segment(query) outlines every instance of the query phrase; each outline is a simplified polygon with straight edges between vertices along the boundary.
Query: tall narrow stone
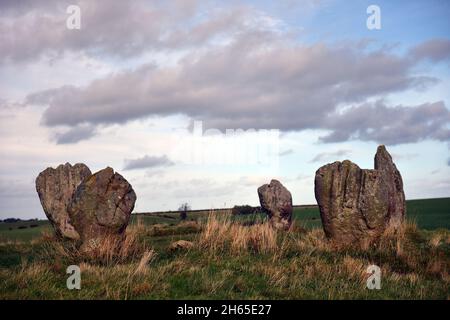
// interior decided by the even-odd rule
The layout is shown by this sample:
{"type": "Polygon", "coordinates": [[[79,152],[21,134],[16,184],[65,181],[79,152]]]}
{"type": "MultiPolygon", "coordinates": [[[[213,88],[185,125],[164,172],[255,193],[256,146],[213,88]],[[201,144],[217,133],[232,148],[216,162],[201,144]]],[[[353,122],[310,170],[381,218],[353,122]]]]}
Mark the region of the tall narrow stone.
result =
{"type": "Polygon", "coordinates": [[[400,173],[393,162],[391,156],[387,151],[384,145],[380,145],[377,150],[374,161],[375,170],[379,171],[388,188],[389,223],[390,226],[397,229],[402,223],[405,217],[406,211],[406,204],[402,178],[400,173]]]}

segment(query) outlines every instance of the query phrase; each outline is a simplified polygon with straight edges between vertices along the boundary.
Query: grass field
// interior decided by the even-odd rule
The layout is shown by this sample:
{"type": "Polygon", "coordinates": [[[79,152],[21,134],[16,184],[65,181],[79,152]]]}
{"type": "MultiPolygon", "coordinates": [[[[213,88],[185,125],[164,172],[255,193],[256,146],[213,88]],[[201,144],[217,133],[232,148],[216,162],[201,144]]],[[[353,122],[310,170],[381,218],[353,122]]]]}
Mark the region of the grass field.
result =
{"type": "Polygon", "coordinates": [[[205,211],[188,213],[188,221],[180,222],[176,212],[134,215],[127,232],[127,245],[120,250],[107,246],[93,256],[80,255],[71,244],[58,242],[51,235],[49,224],[43,220],[31,229],[29,221],[27,228],[18,229],[22,224],[0,223],[0,299],[191,299],[429,299],[450,299],[450,198],[407,201],[409,223],[398,233],[386,232],[378,246],[359,248],[339,248],[325,239],[321,226],[320,218],[317,207],[294,208],[295,226],[289,233],[274,231],[264,223],[252,223],[265,221],[263,215],[233,217],[223,212],[210,213],[205,211]],[[82,271],[82,290],[68,290],[66,286],[66,267],[71,264],[78,264],[82,271]],[[382,290],[368,290],[366,286],[366,267],[373,263],[382,269],[382,290]],[[179,239],[193,241],[193,248],[186,250],[170,250],[170,244],[179,239]]]}
{"type": "Polygon", "coordinates": [[[38,220],[40,221],[27,222],[5,223],[0,223],[0,242],[11,241],[30,241],[33,239],[39,238],[44,231],[50,231],[51,229],[49,222],[45,220],[38,220]]]}

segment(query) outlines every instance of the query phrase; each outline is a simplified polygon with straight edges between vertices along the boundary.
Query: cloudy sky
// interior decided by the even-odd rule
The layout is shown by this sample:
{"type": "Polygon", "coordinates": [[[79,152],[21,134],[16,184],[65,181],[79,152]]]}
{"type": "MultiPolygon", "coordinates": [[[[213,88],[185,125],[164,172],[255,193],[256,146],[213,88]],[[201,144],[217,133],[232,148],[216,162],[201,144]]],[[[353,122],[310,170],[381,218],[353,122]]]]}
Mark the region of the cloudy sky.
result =
{"type": "Polygon", "coordinates": [[[47,167],[67,162],[87,164],[93,172],[110,165],[132,184],[138,196],[135,211],[174,210],[183,202],[189,202],[193,208],[215,208],[240,204],[258,205],[256,187],[277,177],[292,192],[295,205],[314,203],[314,173],[323,164],[348,158],[364,168],[372,168],[377,144],[386,144],[403,176],[407,199],[450,196],[450,1],[384,1],[304,0],[258,1],[175,1],[1,0],[0,9],[0,217],[44,217],[34,186],[36,176],[47,167]],[[381,9],[381,30],[369,30],[366,25],[367,7],[374,3],[381,9]],[[78,5],[81,13],[81,29],[67,29],[68,5],[78,5]]]}

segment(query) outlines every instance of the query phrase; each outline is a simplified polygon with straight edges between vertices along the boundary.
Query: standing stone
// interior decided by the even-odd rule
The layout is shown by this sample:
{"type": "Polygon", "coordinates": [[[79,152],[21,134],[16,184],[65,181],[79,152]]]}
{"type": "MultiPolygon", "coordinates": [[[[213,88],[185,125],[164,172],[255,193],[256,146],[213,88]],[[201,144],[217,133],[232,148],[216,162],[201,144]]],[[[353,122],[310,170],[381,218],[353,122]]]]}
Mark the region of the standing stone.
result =
{"type": "Polygon", "coordinates": [[[389,226],[397,229],[403,223],[406,212],[406,204],[402,178],[400,173],[393,162],[391,156],[387,151],[384,145],[378,147],[374,162],[375,170],[379,171],[388,187],[389,224],[389,226]]]}
{"type": "Polygon", "coordinates": [[[326,165],[317,170],[315,178],[315,196],[319,206],[324,231],[327,237],[343,244],[361,243],[365,241],[372,241],[381,235],[388,225],[401,225],[405,212],[405,201],[401,177],[384,146],[380,146],[375,157],[375,170],[361,169],[355,164],[347,160],[326,165]]]}
{"type": "Polygon", "coordinates": [[[350,244],[364,239],[373,237],[382,232],[386,223],[387,215],[387,190],[375,170],[365,170],[361,169],[355,164],[350,161],[346,160],[342,162],[336,162],[323,166],[316,172],[315,181],[315,194],[319,207],[324,231],[327,237],[335,240],[340,243],[350,244]]]}
{"type": "Polygon", "coordinates": [[[273,179],[269,184],[265,184],[258,188],[258,195],[262,209],[266,212],[269,217],[271,224],[277,229],[287,230],[291,226],[293,209],[292,206],[292,197],[290,192],[277,180],[273,179]]]}
{"type": "Polygon", "coordinates": [[[112,168],[107,167],[86,179],[78,186],[68,207],[69,215],[73,225],[80,235],[82,251],[94,247],[107,237],[112,236],[120,240],[128,224],[136,199],[136,195],[131,185],[119,174],[114,172],[112,168]]]}
{"type": "Polygon", "coordinates": [[[79,234],[70,223],[70,219],[67,211],[67,207],[75,190],[82,181],[87,177],[91,175],[91,172],[87,166],[79,163],[74,165],[67,163],[63,165],[59,165],[56,169],[52,168],[48,168],[40,173],[36,179],[36,189],[42,206],[47,217],[55,230],[55,233],[60,237],[75,240],[79,239],[79,234]]]}

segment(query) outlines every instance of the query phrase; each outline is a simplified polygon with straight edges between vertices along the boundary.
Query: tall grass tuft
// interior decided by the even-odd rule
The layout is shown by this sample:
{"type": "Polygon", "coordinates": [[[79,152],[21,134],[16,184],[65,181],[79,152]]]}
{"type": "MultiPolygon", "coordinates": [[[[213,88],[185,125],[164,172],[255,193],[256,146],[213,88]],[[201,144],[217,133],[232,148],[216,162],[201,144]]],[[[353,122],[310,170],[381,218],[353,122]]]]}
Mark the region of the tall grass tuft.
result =
{"type": "Polygon", "coordinates": [[[147,265],[155,258],[156,254],[157,253],[153,250],[146,250],[143,254],[134,273],[135,274],[145,274],[145,273],[148,269],[147,270],[147,265]]]}
{"type": "Polygon", "coordinates": [[[255,224],[250,226],[243,225],[238,222],[231,219],[229,214],[221,214],[220,218],[217,214],[211,212],[199,236],[198,243],[200,248],[209,250],[212,254],[227,251],[234,253],[242,253],[250,251],[260,253],[270,253],[274,252],[279,248],[277,231],[271,227],[268,223],[255,224]]]}

